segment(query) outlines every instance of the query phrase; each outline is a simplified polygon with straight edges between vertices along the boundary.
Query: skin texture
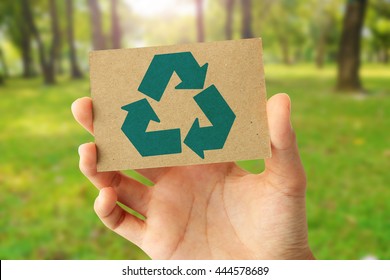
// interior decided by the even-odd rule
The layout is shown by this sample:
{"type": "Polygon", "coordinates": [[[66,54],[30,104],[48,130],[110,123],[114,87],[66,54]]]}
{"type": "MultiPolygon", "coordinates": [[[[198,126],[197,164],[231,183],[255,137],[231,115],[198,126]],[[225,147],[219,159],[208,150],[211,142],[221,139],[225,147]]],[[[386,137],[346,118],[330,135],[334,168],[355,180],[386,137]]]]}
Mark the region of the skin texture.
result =
{"type": "MultiPolygon", "coordinates": [[[[290,122],[291,101],[287,94],[277,94],[267,101],[267,111],[273,157],[265,160],[265,171],[260,174],[251,174],[241,169],[234,163],[227,163],[135,170],[156,184],[152,187],[147,187],[119,172],[96,172],[96,147],[93,142],[79,146],[80,170],[100,191],[94,206],[95,211],[104,224],[113,231],[139,246],[153,259],[314,259],[308,243],[305,202],[306,180],[305,174],[299,155],[295,135],[290,122]],[[147,220],[141,220],[125,211],[116,202],[118,201],[144,215],[147,220]]],[[[85,97],[75,101],[72,105],[72,111],[75,118],[86,130],[93,134],[92,100],[85,97]]]]}

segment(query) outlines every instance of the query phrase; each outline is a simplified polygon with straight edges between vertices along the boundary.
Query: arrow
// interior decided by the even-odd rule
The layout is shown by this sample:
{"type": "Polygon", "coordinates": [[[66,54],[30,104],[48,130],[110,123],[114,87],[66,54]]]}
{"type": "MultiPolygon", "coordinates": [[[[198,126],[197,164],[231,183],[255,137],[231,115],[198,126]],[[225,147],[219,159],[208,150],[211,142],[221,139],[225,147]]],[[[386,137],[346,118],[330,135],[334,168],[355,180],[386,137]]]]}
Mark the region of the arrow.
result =
{"type": "Polygon", "coordinates": [[[181,153],[181,142],[180,129],[172,129],[149,132],[146,132],[149,122],[152,121],[161,122],[149,103],[146,99],[140,100],[121,107],[124,110],[129,112],[121,128],[124,133],[137,150],[143,157],[150,156],[170,154],[181,153]]]}
{"type": "Polygon", "coordinates": [[[208,66],[208,62],[201,67],[197,62],[191,52],[183,52],[179,53],[163,54],[155,55],[153,58],[138,89],[141,92],[159,102],[174,72],[179,76],[182,82],[175,87],[177,89],[203,89],[208,66]]]}
{"type": "Polygon", "coordinates": [[[222,149],[225,143],[236,116],[217,89],[214,85],[212,85],[195,96],[194,99],[198,105],[203,111],[207,118],[211,122],[212,126],[200,127],[198,117],[194,122],[185,139],[184,138],[184,143],[204,160],[204,151],[209,150],[222,149]]]}

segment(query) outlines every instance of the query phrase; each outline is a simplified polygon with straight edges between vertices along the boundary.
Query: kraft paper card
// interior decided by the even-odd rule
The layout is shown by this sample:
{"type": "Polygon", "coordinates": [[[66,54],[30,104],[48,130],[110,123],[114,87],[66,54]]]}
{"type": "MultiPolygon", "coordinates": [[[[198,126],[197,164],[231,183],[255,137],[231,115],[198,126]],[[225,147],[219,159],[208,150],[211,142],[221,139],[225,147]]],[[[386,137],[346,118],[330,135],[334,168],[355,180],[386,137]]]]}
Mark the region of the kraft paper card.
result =
{"type": "Polygon", "coordinates": [[[262,56],[262,39],[241,40],[130,49],[94,51],[90,53],[90,74],[93,105],[95,138],[98,154],[97,171],[104,171],[201,164],[263,158],[270,157],[270,145],[266,111],[266,95],[262,56]]]}

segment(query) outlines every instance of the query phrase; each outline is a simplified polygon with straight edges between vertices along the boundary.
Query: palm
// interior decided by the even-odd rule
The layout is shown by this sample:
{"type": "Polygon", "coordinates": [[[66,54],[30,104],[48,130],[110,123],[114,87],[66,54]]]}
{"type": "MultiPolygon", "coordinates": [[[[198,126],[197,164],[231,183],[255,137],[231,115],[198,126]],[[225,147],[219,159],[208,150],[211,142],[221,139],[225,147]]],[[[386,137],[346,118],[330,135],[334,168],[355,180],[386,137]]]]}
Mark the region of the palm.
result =
{"type": "MultiPolygon", "coordinates": [[[[305,213],[305,177],[296,151],[290,152],[297,148],[290,138],[289,143],[273,142],[273,158],[266,160],[266,170],[260,175],[249,174],[232,163],[137,170],[152,181],[156,184],[150,189],[117,172],[96,173],[96,152],[94,144],[86,144],[80,148],[80,167],[84,174],[97,186],[102,189],[95,205],[95,210],[104,223],[114,231],[137,244],[151,257],[157,259],[254,259],[309,258],[311,253],[307,243],[307,231],[305,213]],[[115,204],[117,200],[145,216],[146,220],[142,221],[129,214],[115,204]],[[290,147],[278,149],[274,147],[283,144],[290,147]],[[284,166],[287,159],[290,166],[284,166]]],[[[88,117],[80,115],[80,109],[76,108],[74,112],[76,119],[85,127],[92,132],[92,114],[88,117]]],[[[272,116],[269,122],[272,140],[272,116]]],[[[88,111],[88,104],[84,104],[84,111],[88,111]]]]}
{"type": "MultiPolygon", "coordinates": [[[[284,229],[279,233],[278,225],[287,219],[286,215],[293,215],[295,209],[290,209],[283,200],[290,199],[278,192],[263,179],[265,175],[251,175],[239,169],[233,164],[219,164],[210,166],[179,167],[173,168],[160,178],[152,193],[147,214],[146,231],[141,246],[152,258],[165,259],[169,258],[180,259],[186,258],[209,259],[248,259],[271,258],[275,252],[264,250],[270,242],[279,244],[280,248],[285,248],[289,244],[283,244],[283,234],[293,235],[298,228],[305,228],[304,224],[291,223],[290,229],[284,229]],[[159,240],[158,245],[153,240],[159,240]]],[[[306,244],[303,238],[302,245],[306,244]]]]}

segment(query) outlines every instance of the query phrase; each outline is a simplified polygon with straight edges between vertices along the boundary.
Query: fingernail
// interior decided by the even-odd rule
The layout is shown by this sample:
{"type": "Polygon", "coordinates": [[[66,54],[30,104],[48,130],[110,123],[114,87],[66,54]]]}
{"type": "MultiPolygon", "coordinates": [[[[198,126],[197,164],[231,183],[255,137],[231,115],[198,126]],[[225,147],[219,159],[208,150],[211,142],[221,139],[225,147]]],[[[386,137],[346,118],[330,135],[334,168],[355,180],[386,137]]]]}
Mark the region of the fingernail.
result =
{"type": "Polygon", "coordinates": [[[72,112],[73,110],[73,108],[75,104],[78,99],[76,99],[76,100],[72,102],[71,107],[72,112]]]}

